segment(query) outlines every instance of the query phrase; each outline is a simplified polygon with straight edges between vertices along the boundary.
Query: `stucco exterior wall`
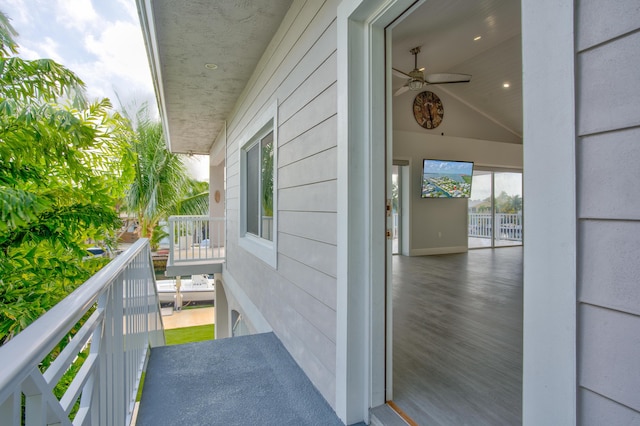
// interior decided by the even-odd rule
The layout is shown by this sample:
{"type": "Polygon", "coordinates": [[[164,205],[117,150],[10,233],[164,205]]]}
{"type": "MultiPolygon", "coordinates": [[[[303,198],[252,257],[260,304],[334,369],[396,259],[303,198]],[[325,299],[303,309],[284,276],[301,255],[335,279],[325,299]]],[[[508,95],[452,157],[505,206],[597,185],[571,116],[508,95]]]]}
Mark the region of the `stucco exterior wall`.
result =
{"type": "Polygon", "coordinates": [[[584,425],[619,424],[634,424],[640,421],[640,289],[638,282],[640,271],[640,202],[635,185],[640,177],[640,116],[638,112],[640,96],[640,32],[640,8],[635,0],[589,2],[582,0],[576,3],[577,140],[578,278],[578,422],[584,425]]]}

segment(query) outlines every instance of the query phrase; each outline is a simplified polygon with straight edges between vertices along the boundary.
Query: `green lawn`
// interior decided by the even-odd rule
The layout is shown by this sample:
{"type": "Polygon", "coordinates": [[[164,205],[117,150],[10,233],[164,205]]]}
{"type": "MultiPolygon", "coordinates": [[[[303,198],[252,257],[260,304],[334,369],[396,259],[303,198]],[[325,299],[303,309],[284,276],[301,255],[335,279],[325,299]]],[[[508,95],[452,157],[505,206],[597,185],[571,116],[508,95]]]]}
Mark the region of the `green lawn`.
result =
{"type": "MultiPolygon", "coordinates": [[[[166,345],[174,345],[214,339],[215,327],[214,323],[206,325],[165,330],[165,337],[166,345]]],[[[140,399],[143,389],[145,374],[143,371],[142,375],[136,401],[140,401],[140,399]]]]}
{"type": "Polygon", "coordinates": [[[214,324],[173,329],[165,330],[165,335],[166,345],[174,345],[214,339],[215,328],[214,324]]]}

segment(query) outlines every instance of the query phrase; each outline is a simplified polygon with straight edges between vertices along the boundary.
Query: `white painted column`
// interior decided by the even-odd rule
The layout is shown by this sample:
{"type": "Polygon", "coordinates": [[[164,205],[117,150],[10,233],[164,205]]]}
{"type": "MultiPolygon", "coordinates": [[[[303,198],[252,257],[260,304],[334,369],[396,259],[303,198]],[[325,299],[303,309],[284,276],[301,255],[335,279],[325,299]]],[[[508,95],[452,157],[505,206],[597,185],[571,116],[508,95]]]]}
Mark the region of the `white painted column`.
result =
{"type": "Polygon", "coordinates": [[[576,134],[574,53],[574,0],[524,0],[522,6],[524,153],[523,188],[526,200],[524,256],[523,383],[523,425],[576,425],[576,175],[575,156],[576,134]]]}

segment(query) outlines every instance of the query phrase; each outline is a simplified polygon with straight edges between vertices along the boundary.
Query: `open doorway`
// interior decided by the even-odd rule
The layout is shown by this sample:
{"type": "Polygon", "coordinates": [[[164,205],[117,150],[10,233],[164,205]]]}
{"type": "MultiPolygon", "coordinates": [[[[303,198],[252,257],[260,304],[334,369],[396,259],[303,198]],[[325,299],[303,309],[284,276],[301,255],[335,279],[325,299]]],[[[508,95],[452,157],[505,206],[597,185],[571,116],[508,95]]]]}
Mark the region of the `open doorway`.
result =
{"type": "MultiPolygon", "coordinates": [[[[403,227],[410,240],[401,255],[388,256],[392,309],[391,354],[386,367],[391,370],[391,390],[388,394],[395,407],[418,424],[440,425],[459,424],[520,424],[522,415],[522,205],[522,73],[519,1],[491,0],[481,5],[459,0],[444,3],[427,0],[418,3],[392,25],[387,32],[390,64],[393,73],[389,116],[392,124],[392,158],[408,158],[412,162],[403,185],[408,198],[403,227]],[[488,195],[491,221],[483,231],[491,249],[470,251],[469,198],[446,197],[430,198],[422,196],[423,159],[434,159],[474,163],[479,179],[490,176],[488,195]],[[518,170],[521,191],[503,190],[520,207],[513,213],[502,207],[501,170],[518,170]],[[444,78],[448,75],[471,75],[470,82],[447,84],[423,84],[418,76],[422,73],[426,80],[444,78]],[[498,250],[492,248],[504,245],[515,246],[498,250]]],[[[477,182],[473,173],[472,192],[477,182]]]]}

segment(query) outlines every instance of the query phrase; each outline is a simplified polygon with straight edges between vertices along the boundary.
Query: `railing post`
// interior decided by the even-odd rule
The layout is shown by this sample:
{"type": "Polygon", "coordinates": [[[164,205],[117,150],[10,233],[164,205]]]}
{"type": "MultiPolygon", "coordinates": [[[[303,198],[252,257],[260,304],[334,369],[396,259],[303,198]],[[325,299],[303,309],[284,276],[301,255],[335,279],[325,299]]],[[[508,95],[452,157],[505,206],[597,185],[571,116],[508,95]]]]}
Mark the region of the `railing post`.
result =
{"type": "Polygon", "coordinates": [[[169,257],[168,261],[171,266],[174,262],[174,255],[175,237],[176,239],[175,231],[174,226],[175,228],[175,222],[172,216],[168,220],[170,244],[169,257]]]}
{"type": "MultiPolygon", "coordinates": [[[[224,218],[213,218],[206,216],[171,216],[168,221],[169,225],[170,247],[167,267],[171,267],[181,263],[207,260],[209,261],[224,260],[224,244],[225,240],[224,225],[224,218]]],[[[266,237],[272,238],[272,233],[266,237]]]]}

